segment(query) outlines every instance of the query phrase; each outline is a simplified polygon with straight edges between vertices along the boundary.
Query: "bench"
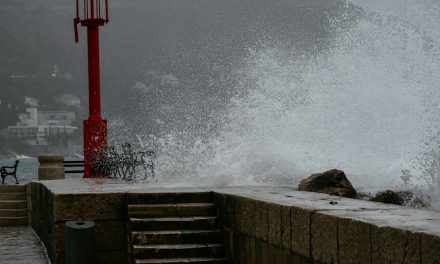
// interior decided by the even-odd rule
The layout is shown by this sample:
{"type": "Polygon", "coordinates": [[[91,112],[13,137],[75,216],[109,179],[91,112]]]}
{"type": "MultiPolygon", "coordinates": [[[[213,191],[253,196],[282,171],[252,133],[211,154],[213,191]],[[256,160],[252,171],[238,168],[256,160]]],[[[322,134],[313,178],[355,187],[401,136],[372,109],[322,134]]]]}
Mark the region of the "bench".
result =
{"type": "Polygon", "coordinates": [[[14,165],[12,166],[2,166],[0,169],[2,179],[2,183],[3,185],[6,177],[7,176],[12,176],[15,178],[16,182],[16,184],[19,184],[18,179],[17,181],[16,173],[19,161],[20,160],[16,160],[14,165]]]}

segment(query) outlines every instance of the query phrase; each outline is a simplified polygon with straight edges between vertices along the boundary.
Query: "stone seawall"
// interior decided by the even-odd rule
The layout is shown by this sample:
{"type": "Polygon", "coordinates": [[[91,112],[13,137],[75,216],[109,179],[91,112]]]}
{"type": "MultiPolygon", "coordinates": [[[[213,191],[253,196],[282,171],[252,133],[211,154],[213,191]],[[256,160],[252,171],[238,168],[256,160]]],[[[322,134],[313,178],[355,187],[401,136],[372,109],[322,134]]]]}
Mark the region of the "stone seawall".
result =
{"type": "Polygon", "coordinates": [[[48,182],[31,182],[32,203],[31,225],[44,244],[52,264],[64,263],[65,253],[64,247],[65,229],[65,221],[82,219],[95,221],[96,251],[95,257],[97,263],[126,263],[126,253],[127,249],[125,229],[126,219],[126,194],[119,192],[115,193],[109,192],[85,193],[57,192],[57,188],[48,188],[48,182]]]}
{"type": "Polygon", "coordinates": [[[224,234],[229,258],[235,263],[358,263],[440,263],[440,212],[428,210],[419,210],[396,206],[343,198],[321,194],[294,191],[275,187],[269,189],[253,188],[252,187],[217,190],[215,194],[224,228],[224,234]]]}
{"type": "Polygon", "coordinates": [[[54,219],[53,215],[54,207],[53,195],[50,190],[42,184],[38,182],[32,182],[27,185],[28,195],[28,203],[32,206],[28,207],[29,211],[28,218],[29,216],[29,222],[31,226],[44,244],[49,257],[52,263],[55,263],[53,257],[55,253],[54,236],[54,219]]]}
{"type": "Polygon", "coordinates": [[[80,219],[96,221],[96,263],[127,263],[127,244],[126,231],[127,209],[127,193],[137,193],[192,192],[209,191],[213,192],[221,223],[223,227],[228,256],[233,263],[401,263],[440,263],[440,211],[422,210],[337,197],[323,194],[299,192],[291,188],[268,186],[220,188],[174,188],[163,186],[109,184],[101,180],[56,180],[31,183],[31,224],[45,245],[53,264],[64,263],[64,225],[66,221],[80,219]]]}

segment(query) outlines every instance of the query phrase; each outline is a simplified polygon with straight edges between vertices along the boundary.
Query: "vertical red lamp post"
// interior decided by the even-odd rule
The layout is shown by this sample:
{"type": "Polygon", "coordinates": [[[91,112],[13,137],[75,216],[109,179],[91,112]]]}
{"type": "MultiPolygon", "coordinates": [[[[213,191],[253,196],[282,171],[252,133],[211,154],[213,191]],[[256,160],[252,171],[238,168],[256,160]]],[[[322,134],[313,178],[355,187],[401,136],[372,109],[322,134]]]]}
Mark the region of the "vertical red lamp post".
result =
{"type": "Polygon", "coordinates": [[[96,157],[103,150],[107,148],[107,121],[101,117],[100,86],[100,71],[99,48],[99,27],[104,25],[109,22],[108,15],[108,4],[107,0],[82,0],[83,18],[80,18],[80,1],[76,0],[76,16],[74,19],[75,42],[78,42],[78,23],[87,28],[88,54],[88,67],[89,89],[89,117],[83,122],[84,142],[84,158],[85,162],[84,173],[84,178],[97,177],[97,172],[91,166],[90,161],[96,157]],[[105,18],[101,16],[101,6],[104,6],[105,18]]]}

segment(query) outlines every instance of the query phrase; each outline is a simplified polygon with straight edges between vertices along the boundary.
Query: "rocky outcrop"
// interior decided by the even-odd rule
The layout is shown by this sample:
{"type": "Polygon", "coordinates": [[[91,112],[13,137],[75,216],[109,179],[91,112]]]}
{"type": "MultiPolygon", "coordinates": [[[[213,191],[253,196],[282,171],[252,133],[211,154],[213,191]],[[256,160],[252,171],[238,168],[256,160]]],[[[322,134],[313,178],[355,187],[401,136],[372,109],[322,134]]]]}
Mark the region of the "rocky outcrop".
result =
{"type": "Polygon", "coordinates": [[[323,193],[351,198],[358,198],[358,194],[342,170],[333,169],[322,173],[313,174],[299,183],[298,188],[301,191],[307,191],[314,192],[323,193]]]}

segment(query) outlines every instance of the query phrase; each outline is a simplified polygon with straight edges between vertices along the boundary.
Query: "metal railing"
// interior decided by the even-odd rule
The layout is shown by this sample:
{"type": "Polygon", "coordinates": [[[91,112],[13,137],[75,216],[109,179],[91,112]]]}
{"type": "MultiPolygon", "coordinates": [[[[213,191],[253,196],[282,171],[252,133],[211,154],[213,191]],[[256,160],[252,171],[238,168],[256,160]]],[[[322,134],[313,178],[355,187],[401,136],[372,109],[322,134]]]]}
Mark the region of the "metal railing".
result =
{"type": "MultiPolygon", "coordinates": [[[[91,160],[88,160],[89,164],[97,174],[107,178],[120,179],[128,181],[137,180],[141,180],[151,182],[155,182],[155,166],[156,156],[155,152],[150,150],[142,151],[138,151],[132,148],[131,144],[127,143],[123,143],[119,149],[113,146],[110,146],[106,149],[95,154],[91,160]]],[[[85,160],[63,160],[64,174],[84,173],[85,160]]]]}
{"type": "Polygon", "coordinates": [[[65,160],[64,162],[63,160],[63,165],[65,168],[65,173],[84,173],[84,160],[65,160]],[[74,169],[77,168],[79,169],[74,169]],[[69,169],[66,169],[67,168],[69,169]]]}

